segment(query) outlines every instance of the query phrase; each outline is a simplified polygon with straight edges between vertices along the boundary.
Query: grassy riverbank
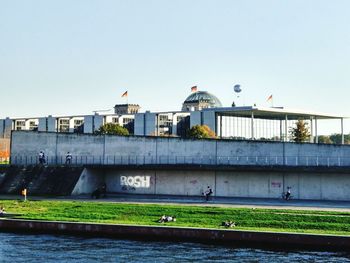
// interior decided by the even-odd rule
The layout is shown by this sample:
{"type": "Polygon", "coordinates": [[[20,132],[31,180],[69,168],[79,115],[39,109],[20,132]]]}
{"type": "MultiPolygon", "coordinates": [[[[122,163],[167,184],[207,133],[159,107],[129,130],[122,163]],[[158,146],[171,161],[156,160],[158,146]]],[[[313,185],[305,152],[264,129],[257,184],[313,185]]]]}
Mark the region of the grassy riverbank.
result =
{"type": "Polygon", "coordinates": [[[5,207],[8,213],[17,214],[16,218],[39,220],[46,220],[80,222],[88,222],[122,224],[149,225],[158,225],[189,227],[209,228],[224,229],[221,225],[222,221],[230,220],[234,221],[238,225],[233,229],[246,230],[271,231],[326,234],[337,234],[350,235],[350,213],[322,211],[296,210],[259,209],[245,208],[232,208],[171,205],[138,204],[127,204],[100,202],[60,201],[29,201],[1,200],[0,205],[5,207]],[[177,221],[163,224],[158,223],[157,221],[161,215],[171,215],[177,217],[177,221]]]}

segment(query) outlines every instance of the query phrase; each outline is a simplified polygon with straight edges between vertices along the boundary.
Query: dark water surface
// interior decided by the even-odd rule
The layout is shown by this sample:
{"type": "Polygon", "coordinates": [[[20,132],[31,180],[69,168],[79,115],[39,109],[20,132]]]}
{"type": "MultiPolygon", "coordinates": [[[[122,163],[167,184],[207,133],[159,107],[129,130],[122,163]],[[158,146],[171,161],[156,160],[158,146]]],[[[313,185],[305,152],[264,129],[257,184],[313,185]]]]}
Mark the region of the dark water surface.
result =
{"type": "Polygon", "coordinates": [[[335,252],[320,252],[272,251],[248,248],[232,248],[217,246],[188,243],[149,242],[95,238],[88,238],[65,236],[39,235],[26,235],[7,233],[0,233],[0,262],[98,262],[198,262],[279,262],[350,262],[350,254],[335,252]]]}

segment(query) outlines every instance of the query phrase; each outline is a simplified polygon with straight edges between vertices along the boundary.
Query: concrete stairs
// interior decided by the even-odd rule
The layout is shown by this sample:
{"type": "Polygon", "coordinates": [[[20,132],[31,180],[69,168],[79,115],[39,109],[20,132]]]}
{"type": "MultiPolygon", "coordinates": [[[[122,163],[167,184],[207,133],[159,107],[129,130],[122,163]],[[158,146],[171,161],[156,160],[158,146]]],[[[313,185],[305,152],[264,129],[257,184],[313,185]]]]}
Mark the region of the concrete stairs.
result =
{"type": "Polygon", "coordinates": [[[0,174],[0,194],[20,194],[22,189],[26,188],[29,195],[52,195],[56,196],[61,195],[70,195],[76,184],[83,170],[83,167],[74,167],[60,166],[54,167],[37,165],[35,166],[18,167],[12,166],[5,169],[1,169],[0,174]]]}

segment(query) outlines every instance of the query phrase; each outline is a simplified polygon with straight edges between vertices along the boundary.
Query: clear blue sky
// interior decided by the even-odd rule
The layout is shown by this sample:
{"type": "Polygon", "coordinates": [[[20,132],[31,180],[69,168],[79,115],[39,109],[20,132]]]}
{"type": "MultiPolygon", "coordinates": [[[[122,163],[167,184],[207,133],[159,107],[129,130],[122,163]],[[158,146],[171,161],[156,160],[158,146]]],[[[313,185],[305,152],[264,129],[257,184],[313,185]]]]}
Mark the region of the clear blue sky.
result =
{"type": "MultiPolygon", "coordinates": [[[[125,102],[121,95],[125,90],[129,92],[128,103],[139,103],[144,110],[158,111],[179,110],[183,101],[190,93],[190,87],[195,85],[214,94],[227,106],[234,100],[233,85],[239,83],[243,90],[238,104],[268,106],[267,97],[273,93],[274,105],[350,116],[349,98],[350,92],[350,1],[294,0],[257,1],[214,0],[210,1],[198,0],[171,1],[127,0],[119,1],[59,0],[55,1],[39,0],[0,0],[0,118],[56,115],[90,114],[94,110],[111,108],[116,104],[125,102]]],[[[350,126],[346,122],[345,132],[350,133],[350,126]]],[[[330,129],[326,132],[338,132],[330,129]]]]}

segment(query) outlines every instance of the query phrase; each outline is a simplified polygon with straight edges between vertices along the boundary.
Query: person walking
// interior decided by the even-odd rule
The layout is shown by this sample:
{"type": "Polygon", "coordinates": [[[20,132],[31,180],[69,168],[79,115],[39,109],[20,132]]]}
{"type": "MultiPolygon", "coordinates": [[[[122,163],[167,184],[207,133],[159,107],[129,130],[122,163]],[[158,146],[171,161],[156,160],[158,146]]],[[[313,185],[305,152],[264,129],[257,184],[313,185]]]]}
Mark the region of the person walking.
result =
{"type": "Polygon", "coordinates": [[[210,186],[208,186],[207,189],[204,194],[205,194],[206,198],[206,201],[209,201],[209,198],[211,194],[212,196],[213,192],[210,186]]]}
{"type": "Polygon", "coordinates": [[[287,191],[285,197],[285,199],[286,201],[290,200],[291,196],[291,187],[287,187],[287,191]]]}

